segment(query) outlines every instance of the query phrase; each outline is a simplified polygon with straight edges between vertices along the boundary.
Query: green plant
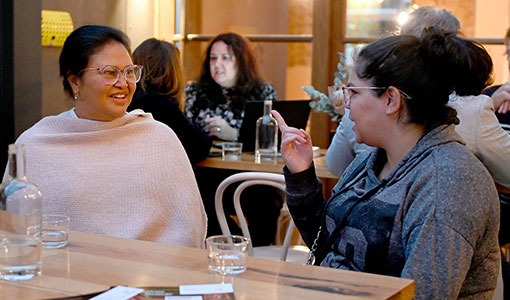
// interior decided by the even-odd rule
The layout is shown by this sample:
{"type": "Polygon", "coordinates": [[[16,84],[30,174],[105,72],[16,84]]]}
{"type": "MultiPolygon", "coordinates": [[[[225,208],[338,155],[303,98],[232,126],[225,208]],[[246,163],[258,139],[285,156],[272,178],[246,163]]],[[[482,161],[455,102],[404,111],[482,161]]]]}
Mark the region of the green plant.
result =
{"type": "MultiPolygon", "coordinates": [[[[302,89],[310,96],[316,101],[310,101],[310,107],[316,112],[321,112],[326,113],[333,117],[331,121],[341,121],[342,115],[335,113],[333,104],[330,98],[331,94],[329,92],[329,96],[317,90],[312,86],[303,86],[302,89]]],[[[343,84],[344,86],[347,75],[347,70],[345,67],[345,56],[342,52],[338,52],[339,57],[339,61],[337,65],[337,70],[334,74],[334,85],[335,89],[340,89],[343,84]]]]}

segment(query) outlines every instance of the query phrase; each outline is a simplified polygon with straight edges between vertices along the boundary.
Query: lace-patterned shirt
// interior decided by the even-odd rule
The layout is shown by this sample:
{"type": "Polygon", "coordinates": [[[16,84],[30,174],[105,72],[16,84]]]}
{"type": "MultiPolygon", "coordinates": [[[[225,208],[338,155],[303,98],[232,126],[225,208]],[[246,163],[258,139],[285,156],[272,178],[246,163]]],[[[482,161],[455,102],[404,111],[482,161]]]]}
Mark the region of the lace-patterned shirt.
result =
{"type": "Polygon", "coordinates": [[[206,118],[215,116],[219,116],[227,122],[230,126],[239,130],[241,127],[244,115],[244,105],[247,100],[276,100],[276,91],[272,85],[268,83],[262,82],[262,84],[254,88],[250,94],[242,100],[242,109],[234,109],[232,103],[232,96],[236,91],[232,88],[221,87],[221,90],[226,100],[226,103],[215,103],[207,99],[205,92],[199,89],[197,82],[192,82],[187,85],[185,89],[186,96],[185,113],[186,117],[206,131],[205,122],[206,118]]]}

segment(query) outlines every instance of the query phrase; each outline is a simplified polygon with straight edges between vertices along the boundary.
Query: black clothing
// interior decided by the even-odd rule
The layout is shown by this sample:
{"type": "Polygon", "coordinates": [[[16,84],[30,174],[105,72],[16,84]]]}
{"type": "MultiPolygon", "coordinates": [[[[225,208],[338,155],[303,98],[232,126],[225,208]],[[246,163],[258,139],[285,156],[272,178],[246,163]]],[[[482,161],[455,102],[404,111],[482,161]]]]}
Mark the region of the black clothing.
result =
{"type": "Polygon", "coordinates": [[[222,87],[216,84],[209,87],[217,92],[216,99],[211,99],[211,93],[207,89],[208,85],[201,84],[197,82],[192,82],[186,86],[185,90],[186,94],[186,99],[185,114],[188,119],[205,130],[206,124],[205,119],[214,116],[219,116],[227,122],[232,127],[240,131],[244,115],[245,103],[249,100],[276,100],[276,92],[274,88],[271,84],[263,82],[254,85],[251,91],[243,97],[236,89],[222,87]]]}
{"type": "Polygon", "coordinates": [[[184,116],[183,112],[179,109],[177,100],[168,95],[164,95],[155,93],[144,93],[141,89],[137,89],[129,106],[128,111],[139,109],[152,114],[154,119],[163,123],[170,127],[178,137],[184,148],[192,165],[206,158],[212,145],[212,141],[208,134],[192,123],[184,116]]]}

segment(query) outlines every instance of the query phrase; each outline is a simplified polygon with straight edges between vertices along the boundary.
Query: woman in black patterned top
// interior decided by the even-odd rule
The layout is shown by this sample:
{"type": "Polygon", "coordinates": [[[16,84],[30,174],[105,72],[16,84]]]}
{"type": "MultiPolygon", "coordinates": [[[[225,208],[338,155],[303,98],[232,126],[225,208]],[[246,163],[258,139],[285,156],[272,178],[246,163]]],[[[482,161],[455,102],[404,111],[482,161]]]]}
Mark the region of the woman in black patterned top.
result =
{"type": "MultiPolygon", "coordinates": [[[[185,114],[194,123],[198,125],[214,139],[232,141],[238,138],[244,115],[246,100],[276,99],[276,93],[274,87],[260,79],[256,69],[254,56],[249,48],[249,43],[242,37],[234,33],[224,33],[214,38],[207,48],[206,56],[199,79],[185,87],[186,97],[185,114]]],[[[241,196],[241,203],[248,222],[253,245],[258,246],[271,244],[275,237],[277,221],[283,201],[276,189],[268,186],[249,186],[241,196]]],[[[227,177],[239,171],[203,168],[195,168],[195,174],[208,217],[208,236],[222,233],[215,214],[214,198],[215,192],[219,184],[227,177]]],[[[236,215],[231,201],[224,201],[224,209],[227,215],[236,215]]],[[[233,234],[242,234],[240,228],[228,217],[229,227],[233,234]]],[[[237,185],[232,185],[224,192],[224,199],[231,199],[237,185]]]]}
{"type": "Polygon", "coordinates": [[[185,89],[186,99],[185,114],[192,122],[198,125],[211,136],[224,140],[237,140],[244,114],[246,100],[276,100],[276,92],[273,86],[261,80],[258,75],[253,54],[246,39],[235,33],[223,33],[214,38],[207,48],[206,56],[199,79],[195,82],[190,83],[185,89]]]}

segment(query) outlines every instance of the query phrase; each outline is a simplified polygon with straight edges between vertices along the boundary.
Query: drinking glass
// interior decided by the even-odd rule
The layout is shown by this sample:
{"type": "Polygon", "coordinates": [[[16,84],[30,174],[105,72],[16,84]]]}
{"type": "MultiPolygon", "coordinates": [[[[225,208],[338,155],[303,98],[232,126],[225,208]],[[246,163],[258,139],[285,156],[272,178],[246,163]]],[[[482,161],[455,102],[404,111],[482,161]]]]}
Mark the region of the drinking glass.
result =
{"type": "Polygon", "coordinates": [[[221,275],[232,275],[242,273],[246,271],[246,262],[247,250],[249,242],[248,238],[242,236],[230,235],[232,236],[222,235],[207,237],[206,242],[208,253],[208,259],[209,257],[208,269],[221,275]]]}
{"type": "Polygon", "coordinates": [[[222,145],[222,156],[224,160],[229,160],[234,161],[241,160],[242,148],[242,143],[240,142],[224,142],[222,145]]]}
{"type": "Polygon", "coordinates": [[[70,218],[66,216],[62,215],[43,215],[42,220],[42,243],[44,248],[61,248],[67,246],[68,242],[68,234],[70,218]]]}

